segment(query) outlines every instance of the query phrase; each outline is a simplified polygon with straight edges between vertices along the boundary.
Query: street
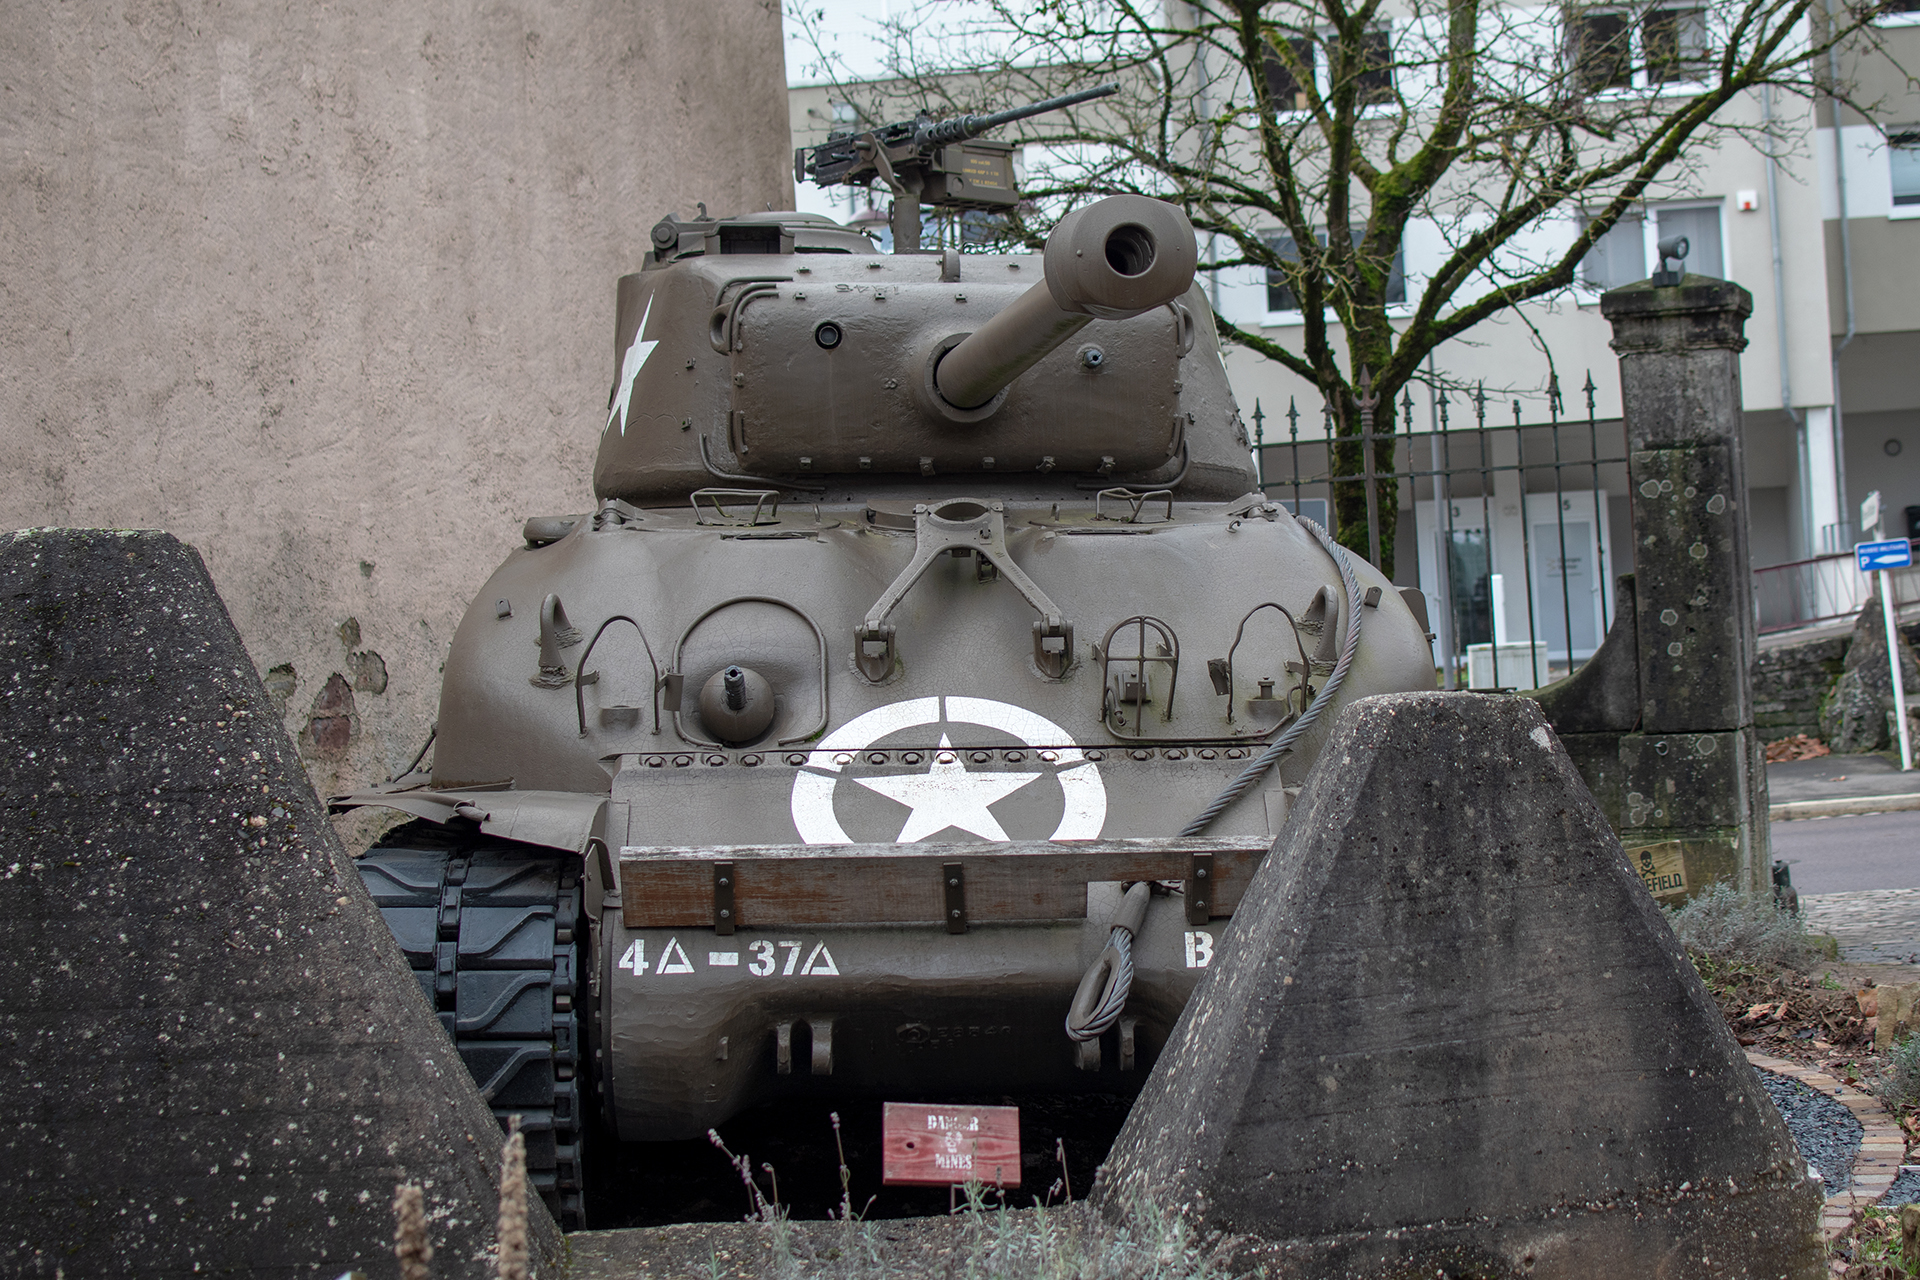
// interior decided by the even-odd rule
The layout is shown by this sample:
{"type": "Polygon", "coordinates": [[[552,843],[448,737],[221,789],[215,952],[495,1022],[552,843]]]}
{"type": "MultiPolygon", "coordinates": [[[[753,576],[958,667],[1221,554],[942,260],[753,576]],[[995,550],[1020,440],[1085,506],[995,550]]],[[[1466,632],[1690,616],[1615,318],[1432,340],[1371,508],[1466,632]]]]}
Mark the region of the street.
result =
{"type": "Polygon", "coordinates": [[[1803,896],[1868,890],[1920,888],[1920,810],[1775,822],[1771,824],[1772,857],[1789,863],[1793,884],[1803,896]]]}

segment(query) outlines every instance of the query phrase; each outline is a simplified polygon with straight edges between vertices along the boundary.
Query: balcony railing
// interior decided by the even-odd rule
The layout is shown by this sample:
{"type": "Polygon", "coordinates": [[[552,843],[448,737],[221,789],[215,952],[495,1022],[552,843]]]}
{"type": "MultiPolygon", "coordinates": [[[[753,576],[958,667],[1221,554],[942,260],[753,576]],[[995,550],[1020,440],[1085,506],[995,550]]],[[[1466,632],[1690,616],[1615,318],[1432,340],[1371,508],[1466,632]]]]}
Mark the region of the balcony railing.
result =
{"type": "MultiPolygon", "coordinates": [[[[1852,550],[1755,569],[1753,573],[1755,606],[1761,633],[1783,631],[1850,617],[1858,613],[1874,593],[1875,585],[1858,567],[1852,550]]],[[[1891,571],[1895,607],[1920,602],[1920,567],[1891,571]]],[[[1920,539],[1912,544],[1920,548],[1920,539]]]]}

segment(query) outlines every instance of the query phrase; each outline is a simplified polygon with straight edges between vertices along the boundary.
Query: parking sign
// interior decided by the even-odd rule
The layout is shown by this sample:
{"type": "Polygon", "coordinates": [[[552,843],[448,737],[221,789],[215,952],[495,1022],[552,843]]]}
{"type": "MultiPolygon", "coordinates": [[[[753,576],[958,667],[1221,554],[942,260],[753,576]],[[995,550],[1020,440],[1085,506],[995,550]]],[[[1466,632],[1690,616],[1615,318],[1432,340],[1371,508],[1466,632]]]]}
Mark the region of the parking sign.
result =
{"type": "Polygon", "coordinates": [[[1856,544],[1855,549],[1859,569],[1863,572],[1909,567],[1912,563],[1911,546],[1907,539],[1902,538],[1867,542],[1856,544]]]}

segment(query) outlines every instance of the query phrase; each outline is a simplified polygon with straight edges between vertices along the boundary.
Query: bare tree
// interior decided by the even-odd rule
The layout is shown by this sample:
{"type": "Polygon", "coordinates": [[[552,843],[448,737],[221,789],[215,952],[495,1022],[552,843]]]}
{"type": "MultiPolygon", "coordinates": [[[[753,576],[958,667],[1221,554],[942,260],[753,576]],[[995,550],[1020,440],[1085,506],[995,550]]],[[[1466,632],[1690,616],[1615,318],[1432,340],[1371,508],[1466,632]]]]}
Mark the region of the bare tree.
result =
{"type": "MultiPolygon", "coordinates": [[[[1334,477],[1360,477],[1369,470],[1362,443],[1375,405],[1381,434],[1391,433],[1395,399],[1438,345],[1527,302],[1567,291],[1589,249],[1642,201],[1682,189],[1700,151],[1736,135],[1774,156],[1798,142],[1757,105],[1758,94],[1850,98],[1827,77],[1829,47],[1877,43],[1876,9],[1826,0],[1654,0],[1522,7],[1453,0],[1120,0],[976,0],[967,19],[941,21],[935,3],[886,23],[888,76],[837,88],[869,117],[991,109],[1117,79],[1121,95],[1029,123],[1025,139],[1047,144],[1042,161],[1029,160],[1028,212],[1009,231],[1031,245],[1057,215],[1081,200],[1125,191],[1157,196],[1183,205],[1209,246],[1203,269],[1259,267],[1299,305],[1299,340],[1287,344],[1215,316],[1222,335],[1315,383],[1332,418],[1334,477]],[[1410,292],[1400,268],[1410,227],[1436,234],[1443,252],[1410,292]]],[[[1333,486],[1337,537],[1365,552],[1370,485],[1352,479],[1333,486]]],[[[1378,502],[1381,568],[1392,573],[1395,502],[1378,502]]],[[[790,16],[805,25],[818,20],[800,0],[790,16]]],[[[1381,442],[1374,471],[1391,470],[1389,446],[1381,442]]]]}

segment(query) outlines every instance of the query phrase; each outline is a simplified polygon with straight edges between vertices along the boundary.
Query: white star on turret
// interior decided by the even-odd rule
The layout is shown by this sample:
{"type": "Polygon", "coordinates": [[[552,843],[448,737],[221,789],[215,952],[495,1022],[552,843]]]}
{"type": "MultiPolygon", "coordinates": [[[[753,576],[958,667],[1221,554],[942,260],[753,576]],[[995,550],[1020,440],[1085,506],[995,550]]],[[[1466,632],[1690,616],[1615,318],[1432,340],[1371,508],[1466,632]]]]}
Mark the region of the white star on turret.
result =
{"type": "Polygon", "coordinates": [[[1039,772],[967,772],[944,733],[928,773],[869,778],[855,777],[851,780],[913,809],[896,840],[901,843],[917,842],[952,826],[990,841],[1006,841],[1010,838],[988,807],[1040,777],[1039,772]]]}
{"type": "Polygon", "coordinates": [[[650,296],[642,318],[636,329],[633,340],[624,356],[616,397],[609,414],[608,427],[610,429],[616,416],[620,419],[622,436],[627,426],[633,384],[651,352],[658,344],[658,340],[642,341],[652,305],[650,296]]]}

